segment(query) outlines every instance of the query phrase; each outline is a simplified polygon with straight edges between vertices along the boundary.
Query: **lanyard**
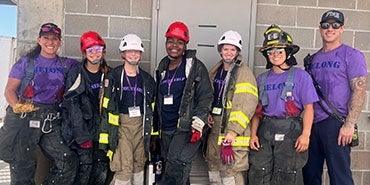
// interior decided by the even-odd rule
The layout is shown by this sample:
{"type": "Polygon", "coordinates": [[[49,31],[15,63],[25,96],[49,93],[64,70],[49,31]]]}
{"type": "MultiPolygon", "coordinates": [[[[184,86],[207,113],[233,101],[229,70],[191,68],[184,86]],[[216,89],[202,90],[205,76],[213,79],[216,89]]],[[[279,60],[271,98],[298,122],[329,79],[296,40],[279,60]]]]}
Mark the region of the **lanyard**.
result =
{"type": "MultiPolygon", "coordinates": [[[[135,77],[135,86],[133,87],[132,88],[131,83],[128,77],[126,72],[125,71],[125,70],[122,71],[123,75],[121,75],[125,77],[127,82],[129,86],[130,91],[134,91],[132,92],[133,96],[133,103],[135,107],[136,105],[136,99],[137,89],[138,73],[135,77]]],[[[123,78],[121,78],[121,82],[122,86],[124,85],[123,80],[123,78]]],[[[123,86],[122,89],[123,91],[123,86]]],[[[123,93],[122,91],[121,94],[123,93]]]]}
{"type": "Polygon", "coordinates": [[[170,89],[173,81],[175,77],[180,66],[182,62],[181,60],[180,62],[177,66],[175,71],[170,81],[169,78],[169,70],[167,74],[168,89],[168,95],[170,95],[170,89]]]}
{"type": "Polygon", "coordinates": [[[217,103],[221,102],[220,101],[223,90],[225,83],[225,79],[227,78],[223,78],[223,75],[224,71],[223,66],[221,66],[221,70],[219,75],[219,79],[217,79],[221,81],[221,85],[219,82],[218,85],[218,94],[217,103]]]}

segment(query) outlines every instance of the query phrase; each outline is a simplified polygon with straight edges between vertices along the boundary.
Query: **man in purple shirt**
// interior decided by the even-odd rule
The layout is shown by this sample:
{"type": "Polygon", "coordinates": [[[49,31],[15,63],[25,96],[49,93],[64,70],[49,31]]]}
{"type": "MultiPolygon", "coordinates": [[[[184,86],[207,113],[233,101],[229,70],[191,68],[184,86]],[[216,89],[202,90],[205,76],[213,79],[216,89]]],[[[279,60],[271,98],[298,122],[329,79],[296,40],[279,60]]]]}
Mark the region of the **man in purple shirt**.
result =
{"type": "Polygon", "coordinates": [[[321,97],[319,102],[314,104],[314,122],[311,133],[309,151],[309,160],[303,170],[305,185],[321,185],[324,160],[326,159],[331,185],[352,185],[354,184],[350,167],[350,144],[353,138],[354,126],[361,112],[366,96],[366,91],[367,69],[364,55],[359,51],[349,46],[342,43],[340,37],[344,30],[344,17],[342,12],[335,10],[331,10],[323,13],[319,28],[322,39],[322,47],[315,55],[310,66],[314,78],[321,87],[323,94],[337,110],[341,116],[345,118],[344,123],[331,116],[333,111],[321,97]]]}

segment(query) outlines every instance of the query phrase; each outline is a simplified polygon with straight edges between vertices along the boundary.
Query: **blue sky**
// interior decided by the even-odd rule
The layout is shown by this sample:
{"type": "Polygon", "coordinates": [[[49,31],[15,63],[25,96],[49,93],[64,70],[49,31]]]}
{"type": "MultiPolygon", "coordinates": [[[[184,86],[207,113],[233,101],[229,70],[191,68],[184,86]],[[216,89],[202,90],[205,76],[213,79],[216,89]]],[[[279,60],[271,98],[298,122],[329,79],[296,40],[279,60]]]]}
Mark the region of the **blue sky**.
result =
{"type": "Polygon", "coordinates": [[[0,35],[3,36],[16,37],[17,23],[17,6],[13,5],[0,5],[0,35]]]}

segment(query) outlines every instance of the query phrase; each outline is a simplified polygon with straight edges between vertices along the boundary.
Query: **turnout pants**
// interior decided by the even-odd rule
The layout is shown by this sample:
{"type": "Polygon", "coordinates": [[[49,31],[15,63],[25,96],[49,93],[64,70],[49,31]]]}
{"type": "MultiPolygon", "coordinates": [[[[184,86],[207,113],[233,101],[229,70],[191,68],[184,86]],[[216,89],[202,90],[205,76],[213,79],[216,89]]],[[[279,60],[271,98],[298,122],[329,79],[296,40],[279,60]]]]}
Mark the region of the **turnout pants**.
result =
{"type": "MultiPolygon", "coordinates": [[[[136,117],[130,118],[128,114],[120,114],[120,120],[118,145],[116,151],[113,156],[113,159],[110,165],[111,170],[115,173],[113,181],[115,181],[115,184],[124,184],[119,182],[128,182],[132,180],[135,181],[137,180],[133,178],[134,174],[143,172],[147,159],[145,153],[144,145],[143,126],[143,117],[136,117]]],[[[143,180],[142,178],[142,183],[144,183],[143,180]]]]}
{"type": "Polygon", "coordinates": [[[188,183],[190,173],[191,169],[191,165],[194,158],[198,151],[201,141],[194,143],[190,143],[190,139],[192,134],[187,128],[185,132],[185,130],[181,129],[177,129],[172,135],[162,135],[162,139],[168,142],[169,141],[168,150],[164,156],[167,156],[167,160],[165,164],[165,172],[163,185],[184,185],[188,183]]]}
{"type": "Polygon", "coordinates": [[[230,177],[235,179],[234,180],[237,185],[244,185],[244,172],[249,168],[248,161],[248,155],[249,147],[233,147],[234,157],[235,155],[235,160],[234,164],[230,165],[224,164],[221,162],[220,153],[220,145],[217,144],[220,134],[221,116],[213,116],[214,124],[208,136],[206,154],[206,160],[208,167],[210,178],[210,183],[220,184],[220,180],[216,175],[214,179],[212,179],[214,172],[219,172],[222,179],[230,177]]]}
{"type": "Polygon", "coordinates": [[[73,184],[78,164],[76,154],[70,150],[68,146],[63,141],[60,130],[60,119],[58,109],[51,105],[40,106],[40,110],[25,114],[17,114],[13,113],[12,108],[8,106],[3,126],[0,130],[0,158],[10,164],[11,180],[11,185],[35,185],[34,177],[36,168],[36,146],[39,145],[43,153],[53,162],[53,166],[50,170],[48,175],[43,185],[56,184],[69,185],[73,184]]]}
{"type": "Polygon", "coordinates": [[[250,152],[249,159],[250,163],[249,176],[249,184],[254,185],[303,185],[302,169],[307,160],[307,152],[300,153],[296,152],[294,146],[297,139],[301,134],[303,125],[300,118],[284,118],[264,117],[260,122],[257,134],[261,146],[258,151],[252,150],[250,152]]]}

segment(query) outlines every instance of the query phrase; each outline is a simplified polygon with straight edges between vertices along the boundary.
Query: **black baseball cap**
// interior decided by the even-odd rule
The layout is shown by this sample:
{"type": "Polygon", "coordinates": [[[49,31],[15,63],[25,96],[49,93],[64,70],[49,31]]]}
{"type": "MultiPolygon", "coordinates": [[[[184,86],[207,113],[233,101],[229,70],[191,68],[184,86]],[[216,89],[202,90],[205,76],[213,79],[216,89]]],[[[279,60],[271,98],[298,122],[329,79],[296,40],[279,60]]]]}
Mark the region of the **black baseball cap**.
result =
{"type": "Polygon", "coordinates": [[[328,20],[332,19],[341,24],[344,24],[344,17],[343,13],[337,10],[330,10],[326,12],[322,15],[321,22],[319,23],[327,22],[328,20]]]}

